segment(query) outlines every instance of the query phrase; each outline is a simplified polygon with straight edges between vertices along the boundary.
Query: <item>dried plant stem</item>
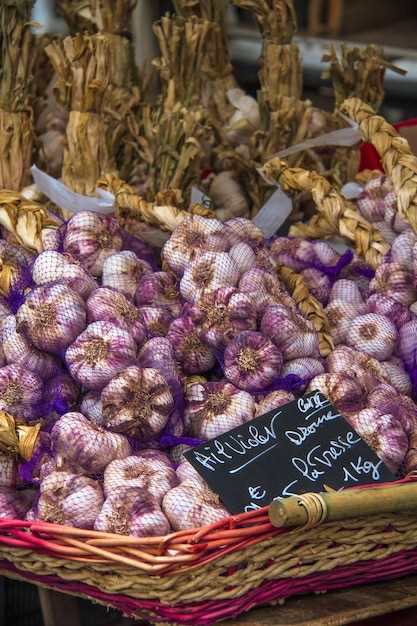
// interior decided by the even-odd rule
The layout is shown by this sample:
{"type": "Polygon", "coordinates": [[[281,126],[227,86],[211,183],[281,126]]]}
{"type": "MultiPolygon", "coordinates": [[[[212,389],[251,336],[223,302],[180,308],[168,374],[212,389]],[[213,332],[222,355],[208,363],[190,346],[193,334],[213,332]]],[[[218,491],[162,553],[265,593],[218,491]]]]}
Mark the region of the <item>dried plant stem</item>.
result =
{"type": "Polygon", "coordinates": [[[397,197],[397,205],[399,214],[409,223],[413,230],[417,233],[417,158],[413,155],[406,139],[400,136],[397,132],[383,117],[376,115],[372,108],[357,98],[349,98],[341,106],[341,111],[358,123],[363,140],[372,143],[375,147],[382,161],[385,171],[392,181],[397,197]]]}
{"type": "MultiPolygon", "coordinates": [[[[389,250],[389,246],[375,228],[361,216],[354,205],[348,201],[324,178],[316,173],[298,168],[289,168],[286,163],[278,158],[270,160],[261,170],[265,177],[280,184],[285,191],[292,192],[309,191],[321,215],[316,217],[314,222],[310,221],[309,226],[311,232],[316,227],[319,238],[331,229],[334,234],[338,234],[354,243],[357,253],[375,268],[382,262],[384,256],[389,250]]],[[[299,236],[303,230],[303,224],[291,228],[290,234],[299,236]]]]}
{"type": "Polygon", "coordinates": [[[297,98],[301,98],[302,94],[302,70],[301,59],[298,46],[294,43],[284,44],[280,44],[267,39],[264,43],[259,77],[262,90],[267,96],[268,101],[272,110],[276,110],[277,107],[276,98],[280,96],[291,96],[297,98]]]}
{"type": "Polygon", "coordinates": [[[33,124],[31,116],[27,113],[21,112],[9,112],[0,108],[0,189],[18,190],[22,189],[29,179],[29,172],[32,161],[33,133],[33,124]]]}
{"type": "Polygon", "coordinates": [[[226,3],[224,0],[173,0],[174,7],[176,12],[183,17],[188,18],[194,15],[207,20],[219,23],[223,23],[225,17],[226,3]]]}

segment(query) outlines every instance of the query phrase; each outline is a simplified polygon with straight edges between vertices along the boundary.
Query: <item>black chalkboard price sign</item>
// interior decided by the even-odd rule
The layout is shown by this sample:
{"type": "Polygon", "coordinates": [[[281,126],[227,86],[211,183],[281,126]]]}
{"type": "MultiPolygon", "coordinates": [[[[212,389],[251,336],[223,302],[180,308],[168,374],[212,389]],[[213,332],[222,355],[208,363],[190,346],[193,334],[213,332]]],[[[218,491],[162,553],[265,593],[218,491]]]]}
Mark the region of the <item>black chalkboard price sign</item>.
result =
{"type": "Polygon", "coordinates": [[[394,481],[396,478],[322,393],[312,392],[286,405],[276,409],[187,452],[185,456],[221,499],[226,508],[233,514],[250,511],[269,504],[273,499],[309,492],[321,492],[327,486],[337,489],[352,485],[394,481]]]}

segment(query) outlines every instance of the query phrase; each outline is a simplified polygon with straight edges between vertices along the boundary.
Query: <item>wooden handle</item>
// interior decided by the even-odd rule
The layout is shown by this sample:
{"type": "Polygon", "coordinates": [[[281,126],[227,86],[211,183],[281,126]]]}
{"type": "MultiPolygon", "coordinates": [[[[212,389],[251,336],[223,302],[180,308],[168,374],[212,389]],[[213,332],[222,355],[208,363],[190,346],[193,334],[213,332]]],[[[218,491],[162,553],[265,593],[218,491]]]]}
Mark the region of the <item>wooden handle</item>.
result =
{"type": "Polygon", "coordinates": [[[396,513],[408,511],[417,511],[417,483],[408,483],[408,484],[362,489],[355,489],[337,492],[314,494],[308,494],[301,496],[294,496],[278,501],[273,501],[270,507],[269,514],[271,523],[277,527],[314,526],[325,521],[336,521],[389,513],[396,513]]]}

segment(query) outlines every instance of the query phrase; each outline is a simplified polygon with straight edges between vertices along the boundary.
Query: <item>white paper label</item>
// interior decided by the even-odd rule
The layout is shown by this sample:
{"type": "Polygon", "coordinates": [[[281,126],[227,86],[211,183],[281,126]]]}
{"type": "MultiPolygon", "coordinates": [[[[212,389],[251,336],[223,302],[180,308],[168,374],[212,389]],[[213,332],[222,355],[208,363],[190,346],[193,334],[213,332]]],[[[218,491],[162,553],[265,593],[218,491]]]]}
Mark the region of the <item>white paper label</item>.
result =
{"type": "Polygon", "coordinates": [[[273,236],[289,216],[291,214],[293,205],[290,197],[278,187],[258,213],[253,220],[254,224],[261,229],[266,238],[273,236]]]}

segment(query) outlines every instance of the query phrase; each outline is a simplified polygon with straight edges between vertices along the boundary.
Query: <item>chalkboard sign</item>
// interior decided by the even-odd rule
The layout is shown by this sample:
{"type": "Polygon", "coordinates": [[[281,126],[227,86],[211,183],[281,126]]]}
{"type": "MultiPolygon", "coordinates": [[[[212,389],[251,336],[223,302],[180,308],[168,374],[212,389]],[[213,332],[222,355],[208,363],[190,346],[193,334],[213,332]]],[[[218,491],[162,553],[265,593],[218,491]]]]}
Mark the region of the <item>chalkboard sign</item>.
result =
{"type": "Polygon", "coordinates": [[[322,393],[312,392],[286,405],[276,409],[187,452],[185,456],[221,499],[226,508],[233,514],[250,511],[269,504],[273,499],[309,492],[322,492],[325,485],[337,489],[352,485],[394,481],[396,478],[322,393]]]}

